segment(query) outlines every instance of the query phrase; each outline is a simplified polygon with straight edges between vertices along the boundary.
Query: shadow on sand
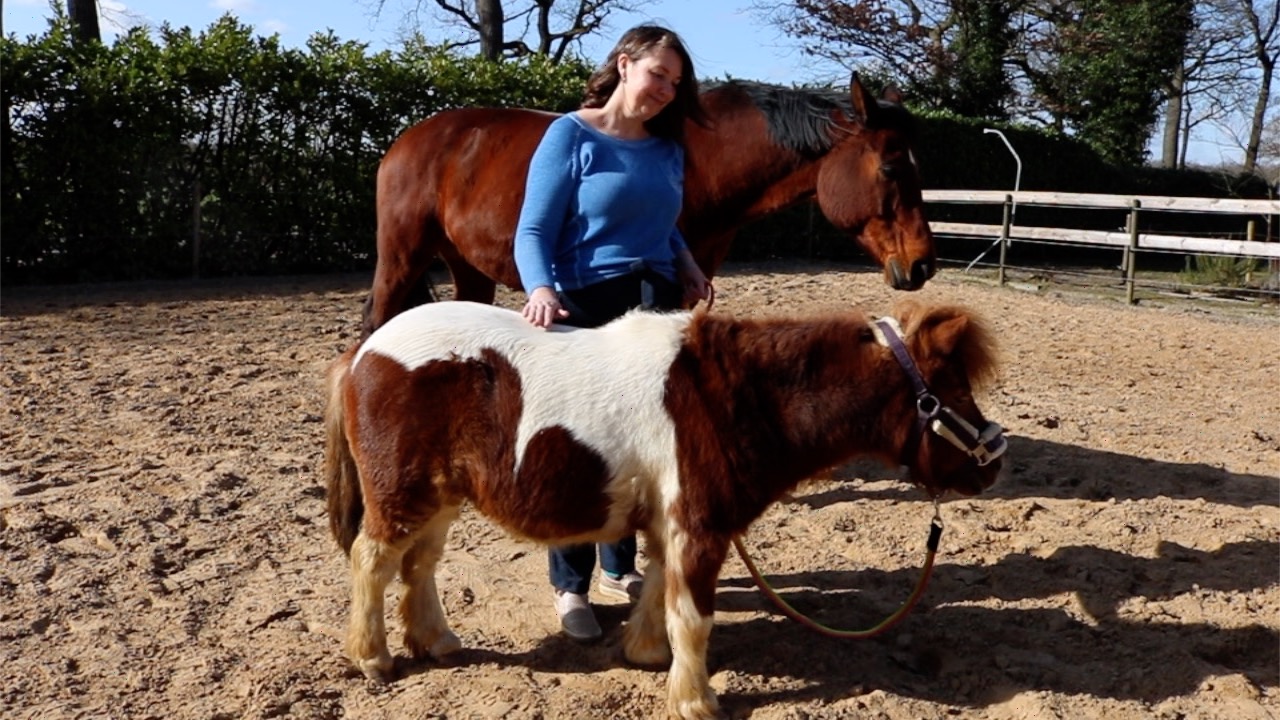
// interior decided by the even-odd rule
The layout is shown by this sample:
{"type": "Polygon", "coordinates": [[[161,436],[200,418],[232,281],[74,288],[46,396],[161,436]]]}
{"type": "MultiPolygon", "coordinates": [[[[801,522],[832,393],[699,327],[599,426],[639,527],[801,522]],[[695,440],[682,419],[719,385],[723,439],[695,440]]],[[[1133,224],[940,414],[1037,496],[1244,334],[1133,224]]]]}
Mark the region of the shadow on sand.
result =
{"type": "MultiPolygon", "coordinates": [[[[1180,620],[1159,605],[1189,595],[1203,599],[1214,590],[1233,594],[1230,601],[1248,604],[1251,593],[1274,586],[1280,578],[1280,543],[1249,538],[1208,553],[1169,542],[1160,543],[1153,558],[1087,546],[1063,546],[1047,557],[1011,553],[991,565],[961,565],[940,561],[921,606],[891,633],[870,640],[848,641],[818,636],[776,613],[745,575],[722,580],[717,598],[718,621],[710,645],[709,669],[797,679],[804,688],[722,695],[731,713],[783,702],[836,701],[877,690],[959,707],[984,708],[1027,690],[1154,703],[1193,693],[1210,677],[1240,673],[1268,693],[1280,688],[1280,633],[1263,623],[1231,627],[1180,620]],[[1079,600],[1074,609],[1026,606],[1066,592],[1079,600]],[[993,599],[1014,607],[982,607],[993,599]],[[733,615],[749,613],[755,617],[739,621],[733,615]]],[[[1210,466],[1166,463],[1026,438],[1014,438],[1010,456],[1018,459],[1010,477],[984,498],[1074,498],[1092,501],[1171,497],[1244,507],[1277,506],[1278,478],[1233,474],[1210,466]],[[1112,468],[1107,478],[1092,477],[1085,470],[1102,466],[1112,468]]],[[[789,603],[818,621],[841,627],[867,627],[891,613],[917,580],[917,568],[889,572],[873,569],[768,575],[770,582],[789,603]],[[857,591],[822,591],[814,588],[853,588],[857,591]]],[[[458,662],[527,666],[543,672],[586,673],[622,665],[621,628],[627,608],[603,605],[597,612],[608,634],[602,644],[585,647],[554,635],[523,654],[479,649],[463,650],[458,662]]],[[[919,499],[918,491],[908,487],[870,491],[852,484],[793,499],[814,508],[861,499],[919,499]]]]}

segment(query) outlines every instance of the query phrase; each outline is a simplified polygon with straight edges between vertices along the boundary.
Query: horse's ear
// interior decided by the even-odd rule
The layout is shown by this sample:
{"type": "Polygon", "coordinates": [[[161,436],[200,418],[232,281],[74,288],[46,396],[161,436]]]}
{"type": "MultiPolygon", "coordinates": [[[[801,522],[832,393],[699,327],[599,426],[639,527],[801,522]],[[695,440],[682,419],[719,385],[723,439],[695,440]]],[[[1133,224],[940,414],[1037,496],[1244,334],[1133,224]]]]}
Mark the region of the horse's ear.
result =
{"type": "Polygon", "coordinates": [[[852,107],[857,118],[865,124],[869,124],[871,119],[878,109],[878,104],[874,96],[863,85],[856,71],[851,74],[850,88],[852,107]]]}
{"type": "Polygon", "coordinates": [[[886,87],[882,93],[882,100],[895,105],[902,105],[904,97],[900,89],[893,85],[886,87]]]}

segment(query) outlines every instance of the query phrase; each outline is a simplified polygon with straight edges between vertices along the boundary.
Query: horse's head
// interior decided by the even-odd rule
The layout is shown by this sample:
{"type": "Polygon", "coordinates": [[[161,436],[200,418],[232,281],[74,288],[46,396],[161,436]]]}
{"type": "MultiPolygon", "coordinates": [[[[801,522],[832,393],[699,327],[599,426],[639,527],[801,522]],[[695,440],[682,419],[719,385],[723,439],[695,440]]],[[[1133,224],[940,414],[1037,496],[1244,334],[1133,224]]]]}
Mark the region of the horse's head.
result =
{"type": "Polygon", "coordinates": [[[886,282],[898,290],[917,290],[935,274],[937,260],[932,234],[924,215],[921,182],[913,151],[913,118],[901,103],[902,98],[895,89],[888,88],[878,100],[863,86],[855,73],[851,79],[850,115],[840,123],[839,138],[822,163],[817,179],[816,196],[825,216],[836,228],[851,233],[868,254],[884,268],[886,282]]]}
{"type": "Polygon", "coordinates": [[[965,495],[975,495],[995,483],[1002,466],[1002,456],[1007,445],[1001,426],[988,421],[975,403],[974,390],[993,378],[996,367],[993,340],[981,321],[964,309],[946,306],[926,308],[914,303],[901,304],[895,318],[881,318],[872,325],[877,340],[888,348],[908,380],[901,398],[893,404],[902,408],[903,422],[896,423],[899,460],[910,469],[911,478],[935,497],[950,489],[965,495]]]}

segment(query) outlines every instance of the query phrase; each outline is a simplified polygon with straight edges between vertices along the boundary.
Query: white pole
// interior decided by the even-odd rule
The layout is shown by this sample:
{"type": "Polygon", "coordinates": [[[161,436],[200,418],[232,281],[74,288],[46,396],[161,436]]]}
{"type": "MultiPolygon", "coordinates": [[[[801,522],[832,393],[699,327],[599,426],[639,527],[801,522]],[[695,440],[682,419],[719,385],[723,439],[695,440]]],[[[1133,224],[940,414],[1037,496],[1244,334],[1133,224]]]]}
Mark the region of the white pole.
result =
{"type": "MultiPolygon", "coordinates": [[[[1022,161],[1010,142],[1001,130],[990,128],[984,128],[982,133],[998,135],[1015,159],[1016,165],[1016,171],[1014,193],[1007,225],[1012,227],[1016,214],[1017,193],[1020,188],[1020,180],[1022,169],[1022,161]]],[[[1006,237],[997,238],[995,242],[971,261],[965,268],[965,272],[969,271],[992,249],[1003,241],[1007,243],[1012,242],[1006,237]]]]}
{"type": "Polygon", "coordinates": [[[1012,205],[1011,220],[1016,214],[1017,193],[1020,188],[1020,180],[1022,169],[1022,161],[1010,142],[1001,130],[990,128],[984,128],[983,134],[994,134],[998,135],[1015,159],[1016,165],[1015,185],[1014,190],[1015,194],[1012,205]]]}

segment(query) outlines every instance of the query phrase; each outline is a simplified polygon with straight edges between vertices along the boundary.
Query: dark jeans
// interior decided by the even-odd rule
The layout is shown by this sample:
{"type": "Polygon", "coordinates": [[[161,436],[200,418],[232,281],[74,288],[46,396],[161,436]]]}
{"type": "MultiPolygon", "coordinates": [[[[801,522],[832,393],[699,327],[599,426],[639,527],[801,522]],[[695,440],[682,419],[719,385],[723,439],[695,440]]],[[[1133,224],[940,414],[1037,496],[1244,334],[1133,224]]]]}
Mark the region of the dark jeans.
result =
{"type": "MultiPolygon", "coordinates": [[[[588,328],[601,326],[636,308],[675,310],[682,306],[682,291],[679,285],[643,267],[638,267],[632,274],[600,282],[581,289],[558,293],[562,306],[570,312],[570,317],[558,322],[568,325],[588,328]]],[[[551,583],[556,589],[577,594],[587,594],[596,559],[596,547],[590,543],[549,548],[549,570],[551,583]]],[[[612,544],[599,543],[600,562],[603,570],[615,575],[622,575],[634,571],[637,548],[636,537],[632,535],[612,544]]]]}
{"type": "Polygon", "coordinates": [[[592,328],[606,324],[633,309],[676,310],[682,307],[683,296],[681,287],[676,283],[648,269],[641,267],[631,274],[599,282],[580,289],[560,292],[559,297],[562,305],[570,314],[569,318],[556,322],[577,327],[592,328]]]}

